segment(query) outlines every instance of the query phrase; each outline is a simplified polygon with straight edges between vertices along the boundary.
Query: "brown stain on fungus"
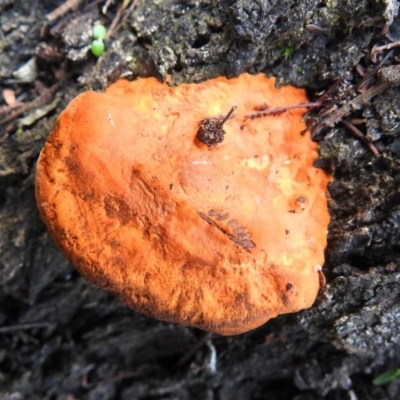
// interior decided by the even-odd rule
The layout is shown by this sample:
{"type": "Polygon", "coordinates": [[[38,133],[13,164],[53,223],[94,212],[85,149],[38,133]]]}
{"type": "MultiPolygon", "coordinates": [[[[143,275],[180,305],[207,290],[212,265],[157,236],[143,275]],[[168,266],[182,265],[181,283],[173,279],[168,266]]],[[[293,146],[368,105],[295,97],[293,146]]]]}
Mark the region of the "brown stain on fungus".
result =
{"type": "Polygon", "coordinates": [[[188,84],[172,87],[149,78],[129,82],[121,80],[112,85],[102,94],[87,91],[74,99],[60,116],[39,157],[36,178],[36,195],[39,211],[51,235],[62,252],[88,280],[113,293],[132,308],[163,320],[192,326],[226,335],[238,334],[255,328],[279,314],[294,312],[312,306],[319,289],[319,273],[315,266],[323,265],[329,217],[325,195],[330,176],[312,166],[317,155],[317,144],[312,141],[302,120],[304,109],[292,109],[288,112],[251,119],[247,116],[256,110],[304,103],[307,99],[304,90],[289,87],[275,88],[275,79],[259,75],[243,74],[234,80],[221,77],[198,84],[188,84]],[[199,145],[199,130],[210,135],[199,145]],[[233,115],[226,110],[232,103],[237,106],[233,115]]]}
{"type": "Polygon", "coordinates": [[[125,225],[129,222],[130,218],[130,207],[123,199],[116,196],[106,195],[104,199],[104,207],[106,214],[109,218],[114,218],[118,219],[121,225],[125,225]]]}

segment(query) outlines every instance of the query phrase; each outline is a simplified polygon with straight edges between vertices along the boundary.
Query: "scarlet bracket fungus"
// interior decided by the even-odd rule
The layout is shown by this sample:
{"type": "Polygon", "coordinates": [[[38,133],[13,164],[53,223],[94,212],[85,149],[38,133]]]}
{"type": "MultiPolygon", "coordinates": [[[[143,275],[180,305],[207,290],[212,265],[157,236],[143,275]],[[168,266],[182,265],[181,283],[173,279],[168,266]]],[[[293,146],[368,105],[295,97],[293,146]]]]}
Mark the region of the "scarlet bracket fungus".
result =
{"type": "Polygon", "coordinates": [[[103,95],[88,91],[75,98],[60,116],[42,151],[37,165],[36,192],[38,207],[51,235],[64,254],[90,282],[115,294],[128,305],[139,311],[163,320],[197,327],[225,335],[238,334],[257,327],[278,314],[293,312],[312,306],[319,288],[319,270],[323,262],[329,218],[325,193],[329,177],[311,165],[317,156],[317,146],[304,131],[303,109],[293,109],[279,115],[250,119],[246,117],[265,103],[271,108],[306,102],[305,91],[287,86],[278,89],[274,87],[275,79],[244,74],[235,79],[217,78],[198,84],[185,84],[174,88],[150,78],[129,82],[121,80],[110,86],[103,95]],[[198,145],[197,133],[206,120],[220,131],[224,123],[223,142],[211,143],[211,147],[198,145]],[[234,118],[219,118],[231,103],[237,106],[234,118]]]}

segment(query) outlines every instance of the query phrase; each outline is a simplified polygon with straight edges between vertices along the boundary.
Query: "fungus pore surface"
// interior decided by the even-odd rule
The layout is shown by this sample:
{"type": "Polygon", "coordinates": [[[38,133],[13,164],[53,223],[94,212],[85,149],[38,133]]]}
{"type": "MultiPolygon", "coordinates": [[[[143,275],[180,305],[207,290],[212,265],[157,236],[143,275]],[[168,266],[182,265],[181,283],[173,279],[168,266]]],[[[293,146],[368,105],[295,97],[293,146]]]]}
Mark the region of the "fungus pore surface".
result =
{"type": "Polygon", "coordinates": [[[278,314],[294,312],[312,306],[319,288],[319,271],[323,263],[329,217],[325,190],[330,179],[323,171],[312,166],[317,156],[317,145],[311,139],[302,120],[305,109],[290,110],[279,115],[249,119],[248,115],[263,108],[297,104],[307,101],[305,91],[287,86],[278,89],[274,87],[275,80],[261,75],[244,74],[235,79],[217,78],[198,84],[186,84],[173,88],[150,77],[130,82],[121,79],[101,94],[89,91],[76,97],[60,116],[42,151],[37,165],[36,194],[39,210],[51,236],[64,254],[90,282],[113,293],[132,308],[162,320],[193,326],[225,335],[237,334],[253,329],[278,314]],[[223,125],[223,141],[210,146],[200,142],[196,135],[205,122],[211,125],[223,120],[233,105],[237,107],[223,125]]]}

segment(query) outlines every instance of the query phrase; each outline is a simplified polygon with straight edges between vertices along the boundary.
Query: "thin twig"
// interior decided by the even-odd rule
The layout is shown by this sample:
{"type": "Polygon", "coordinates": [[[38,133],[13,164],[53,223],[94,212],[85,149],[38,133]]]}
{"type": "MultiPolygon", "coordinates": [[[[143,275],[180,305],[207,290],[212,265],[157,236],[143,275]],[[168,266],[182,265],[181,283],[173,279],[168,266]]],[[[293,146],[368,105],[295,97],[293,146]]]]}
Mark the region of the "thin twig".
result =
{"type": "Polygon", "coordinates": [[[344,105],[321,122],[313,129],[314,133],[319,132],[322,128],[327,127],[334,127],[336,123],[340,121],[352,111],[356,109],[359,109],[370,100],[375,96],[379,94],[387,89],[391,86],[390,83],[382,82],[372,87],[366,91],[344,105]]]}
{"type": "Polygon", "coordinates": [[[371,142],[358,128],[348,121],[346,120],[342,120],[341,122],[352,131],[355,136],[363,141],[369,148],[373,154],[377,157],[381,157],[381,155],[375,146],[371,142]]]}
{"type": "Polygon", "coordinates": [[[0,126],[16,118],[22,114],[36,108],[48,103],[52,100],[47,100],[47,97],[58,89],[64,81],[66,79],[62,79],[47,89],[41,94],[32,101],[9,113],[8,116],[0,120],[0,126]]]}
{"type": "Polygon", "coordinates": [[[334,92],[339,85],[349,76],[348,72],[347,71],[344,75],[339,78],[326,90],[323,93],[318,99],[319,102],[323,102],[328,98],[330,94],[334,92]]]}
{"type": "Polygon", "coordinates": [[[388,52],[388,54],[383,58],[381,62],[377,65],[370,71],[365,75],[364,74],[363,78],[360,83],[359,83],[356,88],[358,92],[364,84],[365,85],[372,77],[383,65],[390,57],[393,53],[393,49],[392,51],[388,52]]]}
{"type": "Polygon", "coordinates": [[[82,0],[68,0],[65,2],[53,11],[50,13],[46,15],[46,19],[50,22],[53,22],[61,17],[73,8],[77,7],[82,0]]]}
{"type": "Polygon", "coordinates": [[[91,364],[84,368],[82,375],[82,379],[81,386],[85,389],[90,389],[100,384],[117,382],[124,379],[131,378],[139,377],[144,375],[144,371],[140,369],[133,371],[122,371],[113,376],[107,377],[96,382],[89,382],[89,372],[96,368],[96,364],[91,364]]]}
{"type": "Polygon", "coordinates": [[[104,5],[102,9],[102,13],[105,14],[107,13],[108,7],[115,1],[113,0],[107,0],[104,5]]]}
{"type": "Polygon", "coordinates": [[[199,348],[205,344],[213,335],[213,333],[209,332],[208,332],[204,334],[204,335],[192,348],[192,349],[179,360],[176,365],[180,366],[184,364],[197,352],[199,348]]]}
{"type": "Polygon", "coordinates": [[[3,327],[0,327],[0,333],[7,333],[19,331],[24,330],[47,328],[55,327],[56,325],[57,324],[46,322],[40,322],[36,323],[33,323],[16,325],[3,327]]]}
{"type": "Polygon", "coordinates": [[[308,31],[315,33],[319,33],[328,35],[329,32],[328,29],[320,27],[320,26],[313,24],[309,24],[305,26],[308,31]]]}
{"type": "Polygon", "coordinates": [[[2,106],[0,108],[0,120],[1,122],[1,117],[3,114],[7,114],[13,110],[19,107],[23,107],[24,105],[24,103],[23,102],[19,102],[12,105],[2,106]]]}
{"type": "Polygon", "coordinates": [[[138,377],[142,375],[143,373],[143,371],[139,370],[135,371],[123,371],[118,373],[117,375],[103,379],[101,382],[102,383],[110,383],[118,381],[123,379],[130,378],[138,377]]]}
{"type": "Polygon", "coordinates": [[[374,45],[370,53],[371,61],[375,63],[377,60],[377,58],[378,54],[379,54],[386,50],[389,50],[396,47],[400,47],[400,41],[396,41],[383,46],[380,46],[374,45]]]}
{"type": "Polygon", "coordinates": [[[319,107],[323,104],[322,103],[318,101],[319,102],[312,102],[302,103],[295,105],[284,106],[282,107],[268,108],[264,110],[258,111],[247,115],[247,118],[253,119],[256,118],[272,115],[272,116],[282,114],[282,113],[293,109],[306,108],[312,108],[319,107]]]}
{"type": "Polygon", "coordinates": [[[117,31],[117,27],[119,23],[122,18],[124,12],[126,11],[121,8],[118,8],[117,12],[111,23],[111,24],[108,29],[106,35],[106,39],[110,39],[115,32],[117,31]]]}
{"type": "Polygon", "coordinates": [[[110,39],[117,31],[119,29],[120,23],[124,22],[131,13],[136,6],[138,2],[137,0],[133,0],[129,8],[125,8],[128,6],[129,2],[125,2],[119,7],[115,16],[110,26],[107,31],[106,38],[106,39],[110,39]]]}

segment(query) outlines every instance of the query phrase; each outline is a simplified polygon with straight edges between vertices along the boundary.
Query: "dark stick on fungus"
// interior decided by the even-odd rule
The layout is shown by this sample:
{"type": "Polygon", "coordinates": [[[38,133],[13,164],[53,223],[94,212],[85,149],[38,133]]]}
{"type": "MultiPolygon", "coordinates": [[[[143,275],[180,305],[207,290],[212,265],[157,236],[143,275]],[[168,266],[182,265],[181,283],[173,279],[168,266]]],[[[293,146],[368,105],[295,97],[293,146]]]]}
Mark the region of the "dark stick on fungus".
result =
{"type": "Polygon", "coordinates": [[[225,117],[220,123],[221,128],[224,124],[229,118],[231,116],[233,112],[233,111],[238,107],[235,105],[231,107],[231,109],[225,117]]]}
{"type": "Polygon", "coordinates": [[[282,106],[284,107],[267,108],[263,110],[252,113],[247,115],[247,118],[254,119],[254,118],[258,118],[266,116],[273,116],[278,115],[290,110],[302,108],[311,108],[320,107],[323,103],[319,101],[315,102],[312,102],[302,103],[294,105],[282,106]]]}
{"type": "Polygon", "coordinates": [[[197,139],[201,142],[205,144],[210,147],[214,147],[216,144],[221,143],[224,139],[225,132],[223,128],[224,123],[228,120],[234,111],[237,107],[233,105],[227,115],[221,120],[214,118],[204,118],[197,132],[197,139]]]}

